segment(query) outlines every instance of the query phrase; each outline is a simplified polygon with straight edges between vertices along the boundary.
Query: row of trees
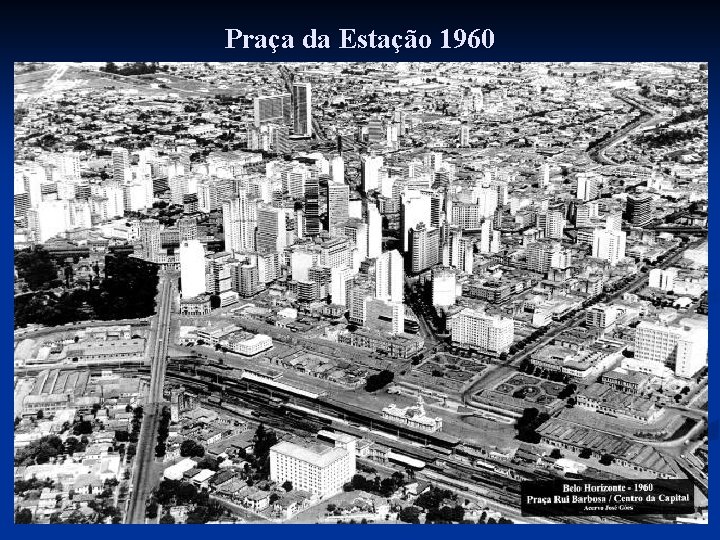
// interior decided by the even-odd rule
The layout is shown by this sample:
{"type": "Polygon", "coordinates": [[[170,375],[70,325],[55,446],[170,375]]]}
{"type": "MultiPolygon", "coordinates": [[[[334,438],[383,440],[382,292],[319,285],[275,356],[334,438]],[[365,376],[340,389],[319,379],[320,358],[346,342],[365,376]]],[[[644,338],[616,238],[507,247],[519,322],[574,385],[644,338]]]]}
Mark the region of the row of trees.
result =
{"type": "Polygon", "coordinates": [[[169,407],[164,406],[162,410],[158,430],[157,445],[156,443],[155,453],[156,457],[163,458],[166,453],[166,443],[169,433],[169,426],[171,418],[171,413],[169,407]]]}
{"type": "Polygon", "coordinates": [[[103,72],[108,73],[127,76],[132,75],[138,75],[153,74],[157,72],[167,72],[170,67],[166,65],[162,66],[157,62],[152,62],[148,63],[144,62],[139,62],[127,63],[121,66],[119,66],[113,62],[107,62],[104,67],[103,65],[98,69],[103,72]]]}
{"type": "Polygon", "coordinates": [[[405,485],[405,479],[403,473],[395,472],[391,476],[382,479],[378,476],[371,480],[360,474],[355,474],[350,482],[344,484],[344,491],[349,492],[349,491],[358,490],[376,494],[384,497],[388,497],[397,491],[401,487],[405,485]]]}

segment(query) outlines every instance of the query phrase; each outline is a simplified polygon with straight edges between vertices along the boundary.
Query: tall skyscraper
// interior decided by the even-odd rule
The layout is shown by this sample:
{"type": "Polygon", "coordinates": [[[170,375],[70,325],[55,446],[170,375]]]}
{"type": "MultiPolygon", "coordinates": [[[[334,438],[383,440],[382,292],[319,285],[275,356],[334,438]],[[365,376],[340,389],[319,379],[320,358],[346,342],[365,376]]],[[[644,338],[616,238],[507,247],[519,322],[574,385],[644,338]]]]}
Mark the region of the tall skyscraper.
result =
{"type": "Polygon", "coordinates": [[[294,83],[292,89],[293,113],[293,127],[294,135],[309,137],[312,135],[312,130],[311,101],[312,95],[310,83],[294,83]]]}
{"type": "Polygon", "coordinates": [[[161,248],[160,225],[159,221],[155,219],[145,219],[140,222],[139,238],[142,245],[145,258],[151,261],[156,262],[158,259],[161,248]]]}
{"type": "Polygon", "coordinates": [[[599,196],[599,190],[601,178],[594,174],[580,173],[577,176],[578,187],[577,185],[577,198],[585,201],[589,201],[595,199],[599,196]]]}
{"type": "Polygon", "coordinates": [[[321,227],[319,215],[319,181],[317,175],[313,175],[306,180],[305,189],[305,234],[310,237],[314,237],[318,235],[321,227]]]}
{"type": "Polygon", "coordinates": [[[348,288],[350,283],[353,278],[353,271],[349,268],[336,267],[331,269],[331,287],[330,289],[331,303],[347,307],[349,303],[348,288]]]}
{"type": "Polygon", "coordinates": [[[327,188],[327,230],[332,233],[343,228],[349,217],[348,211],[349,199],[349,186],[345,184],[340,184],[329,180],[327,188]]]}
{"type": "Polygon", "coordinates": [[[368,155],[361,156],[361,167],[362,189],[366,193],[372,190],[376,190],[380,188],[380,179],[379,172],[384,160],[382,156],[368,155]]]}
{"type": "Polygon", "coordinates": [[[256,238],[257,246],[257,251],[262,254],[278,252],[282,251],[286,244],[286,232],[285,213],[282,209],[266,206],[259,206],[257,209],[257,234],[256,238]]]}
{"type": "Polygon", "coordinates": [[[551,210],[546,213],[545,231],[545,235],[547,238],[562,239],[564,230],[565,222],[564,214],[557,210],[551,210]]]}
{"type": "Polygon", "coordinates": [[[223,223],[225,238],[225,251],[253,251],[255,247],[256,207],[254,201],[248,200],[246,190],[239,188],[237,197],[223,203],[223,223]]]}
{"type": "Polygon", "coordinates": [[[469,126],[466,122],[460,125],[459,142],[459,146],[462,148],[466,148],[470,146],[469,142],[470,136],[469,126]]]}
{"type": "Polygon", "coordinates": [[[370,202],[369,201],[367,211],[368,233],[368,244],[367,253],[369,258],[374,258],[379,257],[382,251],[382,218],[378,209],[374,203],[370,202]]]}
{"type": "Polygon", "coordinates": [[[36,208],[28,210],[28,225],[30,229],[34,231],[37,242],[42,243],[55,236],[66,231],[70,228],[70,214],[69,201],[65,200],[51,200],[40,202],[36,208]]]}
{"type": "Polygon", "coordinates": [[[130,157],[127,149],[123,148],[114,148],[111,154],[113,170],[113,180],[120,183],[124,183],[129,176],[130,168],[130,157]]]}
{"type": "Polygon", "coordinates": [[[377,259],[376,263],[375,272],[376,285],[375,296],[379,299],[394,302],[403,302],[404,276],[403,259],[401,254],[396,250],[391,251],[382,253],[377,259]]]}
{"type": "Polygon", "coordinates": [[[375,143],[379,143],[384,141],[386,137],[386,134],[383,120],[377,116],[374,116],[368,120],[367,126],[368,138],[368,142],[372,144],[375,143]]]}
{"type": "Polygon", "coordinates": [[[408,264],[409,270],[413,273],[419,273],[439,263],[439,229],[435,228],[427,228],[422,222],[409,231],[409,253],[408,264]]]}
{"type": "Polygon", "coordinates": [[[431,197],[414,190],[409,190],[400,195],[401,204],[400,213],[402,241],[401,245],[403,252],[407,252],[409,245],[408,237],[410,229],[417,227],[418,224],[427,222],[429,225],[429,218],[431,214],[431,197]]]}
{"type": "Polygon", "coordinates": [[[547,162],[542,165],[540,176],[541,178],[541,187],[545,187],[549,186],[550,182],[550,166],[547,162]]]}
{"type": "Polygon", "coordinates": [[[627,216],[628,220],[632,225],[641,226],[648,224],[653,219],[652,212],[652,195],[646,193],[636,195],[629,195],[627,201],[627,216]]]}
{"type": "Polygon", "coordinates": [[[336,155],[331,159],[330,164],[330,171],[331,181],[335,183],[341,184],[345,183],[345,169],[344,160],[341,155],[336,155]]]}
{"type": "Polygon", "coordinates": [[[198,240],[185,240],[180,243],[179,253],[180,263],[181,295],[183,299],[193,298],[206,292],[205,273],[205,251],[202,243],[198,240]]]}
{"type": "Polygon", "coordinates": [[[456,282],[456,271],[450,268],[442,267],[438,267],[432,270],[432,302],[434,306],[447,307],[454,305],[457,297],[456,282]]]}
{"type": "Polygon", "coordinates": [[[625,258],[626,242],[626,232],[622,231],[615,231],[607,229],[595,229],[593,236],[593,242],[592,257],[608,261],[611,265],[615,265],[620,261],[625,258]]]}
{"type": "Polygon", "coordinates": [[[292,101],[291,94],[287,93],[269,96],[259,96],[254,99],[254,123],[255,127],[259,127],[264,124],[269,123],[276,123],[288,126],[291,124],[292,114],[292,101]]]}

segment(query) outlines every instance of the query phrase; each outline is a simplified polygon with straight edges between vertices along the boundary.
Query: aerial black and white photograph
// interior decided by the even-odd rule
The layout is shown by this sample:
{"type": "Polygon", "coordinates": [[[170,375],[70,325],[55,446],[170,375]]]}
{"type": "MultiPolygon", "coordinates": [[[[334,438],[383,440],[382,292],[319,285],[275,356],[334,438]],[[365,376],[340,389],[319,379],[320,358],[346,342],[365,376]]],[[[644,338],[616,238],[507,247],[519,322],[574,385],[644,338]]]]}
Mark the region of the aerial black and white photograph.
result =
{"type": "Polygon", "coordinates": [[[115,62],[15,62],[14,71],[14,519],[17,524],[628,524],[708,523],[708,63],[677,62],[373,62],[115,62]],[[565,501],[585,505],[582,512],[535,512],[545,499],[527,494],[560,481],[586,491],[565,501]],[[632,486],[609,495],[591,485],[632,486]],[[670,498],[657,486],[686,486],[670,498]],[[635,506],[644,497],[660,506],[635,506]]]}

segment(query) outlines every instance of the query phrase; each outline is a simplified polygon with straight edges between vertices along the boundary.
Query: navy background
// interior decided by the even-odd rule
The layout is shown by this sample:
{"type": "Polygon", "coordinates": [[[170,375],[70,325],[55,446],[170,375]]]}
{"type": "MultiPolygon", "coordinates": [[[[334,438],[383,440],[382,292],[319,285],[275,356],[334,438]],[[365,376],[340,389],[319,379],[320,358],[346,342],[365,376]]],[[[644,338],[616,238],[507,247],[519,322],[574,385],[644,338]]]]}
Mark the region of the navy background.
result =
{"type": "MultiPolygon", "coordinates": [[[[708,527],[681,528],[666,526],[619,525],[609,529],[604,525],[482,527],[452,525],[416,526],[303,526],[265,525],[214,528],[204,531],[192,526],[120,526],[94,530],[71,525],[21,526],[13,525],[12,482],[12,408],[13,226],[12,164],[13,160],[13,61],[21,61],[332,61],[361,60],[398,61],[675,61],[710,62],[710,177],[714,179],[718,170],[714,155],[718,149],[716,100],[720,100],[720,92],[714,70],[719,51],[717,9],[694,0],[640,4],[629,2],[537,2],[527,5],[506,0],[488,2],[384,3],[349,1],[282,4],[278,2],[238,2],[227,5],[213,1],[140,3],[136,1],[92,2],[67,0],[46,5],[41,2],[19,2],[0,8],[0,206],[0,284],[0,315],[4,330],[0,335],[0,399],[2,404],[0,474],[0,526],[9,536],[68,538],[76,539],[85,534],[102,534],[103,538],[152,537],[163,534],[195,539],[198,535],[327,539],[407,536],[415,538],[498,536],[523,538],[529,536],[604,538],[610,535],[678,538],[717,535],[712,516],[708,527]],[[354,28],[360,33],[404,34],[408,28],[430,35],[434,44],[427,50],[339,50],[339,28],[354,28]],[[225,49],[227,28],[238,28],[245,33],[293,34],[295,49],[225,49]],[[496,44],[490,49],[441,49],[441,29],[493,29],[496,44]],[[312,28],[331,37],[331,49],[304,49],[300,39],[312,28]]],[[[719,348],[718,319],[712,306],[720,305],[715,282],[717,262],[714,219],[710,218],[710,364],[714,364],[719,348]]],[[[715,508],[717,448],[716,387],[713,380],[710,403],[710,507],[715,508]]],[[[718,188],[710,182],[711,217],[718,198],[718,188]]]]}

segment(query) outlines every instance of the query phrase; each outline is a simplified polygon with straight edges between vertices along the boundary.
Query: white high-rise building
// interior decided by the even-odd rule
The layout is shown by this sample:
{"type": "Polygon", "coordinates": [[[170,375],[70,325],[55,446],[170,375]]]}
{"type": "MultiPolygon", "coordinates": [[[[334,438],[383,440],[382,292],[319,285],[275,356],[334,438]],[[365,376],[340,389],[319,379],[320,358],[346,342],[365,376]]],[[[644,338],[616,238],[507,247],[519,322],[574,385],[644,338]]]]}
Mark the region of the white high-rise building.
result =
{"type": "Polygon", "coordinates": [[[416,228],[421,223],[429,223],[429,218],[431,214],[431,197],[418,191],[410,190],[406,190],[401,196],[401,228],[402,240],[401,244],[403,252],[407,252],[409,248],[409,231],[416,228]]]}
{"type": "Polygon", "coordinates": [[[546,216],[545,231],[545,235],[547,238],[562,239],[565,225],[565,219],[561,211],[552,210],[547,212],[546,216]]]}
{"type": "Polygon", "coordinates": [[[663,374],[665,368],[672,368],[677,376],[688,378],[694,375],[707,364],[708,333],[707,323],[684,318],[679,325],[673,324],[654,323],[649,321],[642,321],[637,327],[635,333],[635,354],[634,359],[639,369],[644,372],[659,375],[663,374]]]}
{"type": "Polygon", "coordinates": [[[280,252],[286,247],[286,232],[285,213],[283,209],[267,206],[259,206],[257,209],[257,233],[256,237],[257,251],[263,254],[276,252],[280,252]]]}
{"type": "Polygon", "coordinates": [[[107,218],[110,219],[117,217],[123,217],[125,209],[124,200],[124,193],[121,186],[113,182],[114,183],[103,185],[103,194],[107,201],[107,218]]]}
{"type": "Polygon", "coordinates": [[[606,229],[595,229],[593,236],[593,244],[592,257],[608,261],[611,265],[615,265],[625,258],[626,242],[626,232],[622,231],[614,231],[606,229]]]}
{"type": "Polygon", "coordinates": [[[290,265],[292,277],[294,281],[307,281],[309,278],[309,269],[318,265],[320,260],[320,252],[301,249],[293,249],[290,255],[290,265]]]}
{"type": "Polygon", "coordinates": [[[379,257],[382,251],[382,219],[379,211],[377,207],[374,203],[368,203],[368,234],[367,232],[368,239],[367,254],[368,258],[375,258],[379,257]]]}
{"type": "Polygon", "coordinates": [[[130,169],[130,159],[128,150],[124,148],[116,148],[112,150],[111,156],[113,171],[113,178],[116,182],[123,183],[129,179],[130,169]]]}
{"type": "Polygon", "coordinates": [[[677,268],[670,268],[666,269],[656,268],[649,271],[649,287],[658,288],[666,291],[673,291],[674,289],[678,271],[677,268]]]}
{"type": "Polygon", "coordinates": [[[600,179],[596,174],[580,173],[577,176],[578,185],[577,190],[577,198],[586,201],[592,200],[597,198],[599,194],[600,179]]]}
{"type": "Polygon", "coordinates": [[[270,479],[279,485],[287,481],[291,482],[294,490],[310,492],[321,499],[340,493],[343,489],[343,485],[352,479],[356,471],[356,439],[350,435],[339,434],[335,436],[335,446],[321,446],[317,444],[297,444],[287,441],[282,441],[270,449],[270,479]]]}
{"type": "Polygon", "coordinates": [[[480,253],[485,254],[490,253],[490,246],[492,238],[493,229],[491,220],[487,219],[481,224],[481,233],[480,238],[479,249],[480,253]]]}
{"type": "Polygon", "coordinates": [[[335,155],[330,161],[330,173],[331,181],[338,184],[345,184],[345,166],[343,157],[340,155],[335,155]]]}
{"type": "Polygon", "coordinates": [[[459,147],[466,148],[470,146],[469,142],[470,138],[470,134],[469,125],[465,123],[460,125],[459,142],[459,147]]]}
{"type": "Polygon", "coordinates": [[[383,165],[384,161],[382,156],[368,155],[363,155],[361,158],[361,168],[362,188],[365,193],[380,188],[380,169],[383,165]]]}
{"type": "Polygon", "coordinates": [[[435,268],[432,272],[432,302],[434,306],[447,307],[454,305],[457,297],[457,292],[456,275],[455,271],[449,268],[435,268]]]}
{"type": "Polygon", "coordinates": [[[28,210],[28,227],[35,232],[36,242],[43,243],[58,234],[66,232],[70,227],[70,218],[69,201],[65,200],[50,200],[40,202],[36,208],[28,210]]]}
{"type": "Polygon", "coordinates": [[[327,223],[327,229],[332,235],[343,229],[349,217],[349,186],[346,184],[329,181],[327,189],[327,204],[328,204],[326,221],[327,223]]]}
{"type": "Polygon", "coordinates": [[[237,252],[252,251],[255,249],[255,229],[257,224],[256,207],[255,202],[248,199],[245,189],[239,189],[237,197],[223,203],[223,223],[225,239],[225,251],[233,251],[237,252]]]}
{"type": "Polygon", "coordinates": [[[491,316],[479,311],[469,308],[465,308],[450,319],[450,327],[453,342],[478,348],[482,350],[498,354],[508,351],[513,341],[514,333],[514,319],[497,316],[491,316]]]}
{"type": "Polygon", "coordinates": [[[550,166],[548,162],[544,163],[541,169],[541,187],[545,187],[549,186],[550,182],[550,166]]]}
{"type": "Polygon", "coordinates": [[[205,251],[202,243],[198,240],[188,240],[181,242],[179,250],[181,289],[182,298],[185,299],[196,297],[206,292],[205,251]]]}
{"type": "Polygon", "coordinates": [[[337,267],[331,269],[331,285],[330,289],[331,303],[344,306],[348,307],[349,302],[348,291],[348,284],[353,279],[354,273],[351,268],[343,268],[337,267]]]}
{"type": "Polygon", "coordinates": [[[396,250],[382,253],[377,259],[375,272],[376,278],[376,289],[375,296],[380,299],[392,302],[402,303],[403,299],[404,281],[403,256],[396,250]]]}
{"type": "Polygon", "coordinates": [[[496,186],[488,185],[478,182],[473,189],[473,195],[474,201],[478,206],[478,218],[489,218],[493,217],[498,205],[498,191],[496,186]]]}
{"type": "Polygon", "coordinates": [[[78,200],[70,200],[68,208],[69,210],[69,228],[74,229],[88,229],[92,227],[92,219],[91,204],[86,200],[80,199],[78,200]]]}

